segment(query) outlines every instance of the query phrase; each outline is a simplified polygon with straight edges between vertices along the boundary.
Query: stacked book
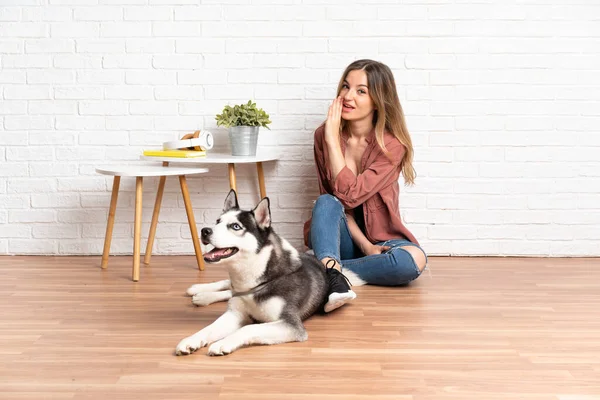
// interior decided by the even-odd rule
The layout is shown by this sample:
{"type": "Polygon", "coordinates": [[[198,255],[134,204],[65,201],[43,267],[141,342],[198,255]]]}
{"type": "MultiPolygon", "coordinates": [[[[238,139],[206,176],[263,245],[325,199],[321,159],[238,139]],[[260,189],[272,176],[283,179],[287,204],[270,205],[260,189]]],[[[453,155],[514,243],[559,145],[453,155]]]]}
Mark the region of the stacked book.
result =
{"type": "Polygon", "coordinates": [[[206,150],[190,150],[174,149],[169,150],[144,150],[143,153],[144,156],[165,157],[190,158],[202,157],[206,156],[206,150]]]}

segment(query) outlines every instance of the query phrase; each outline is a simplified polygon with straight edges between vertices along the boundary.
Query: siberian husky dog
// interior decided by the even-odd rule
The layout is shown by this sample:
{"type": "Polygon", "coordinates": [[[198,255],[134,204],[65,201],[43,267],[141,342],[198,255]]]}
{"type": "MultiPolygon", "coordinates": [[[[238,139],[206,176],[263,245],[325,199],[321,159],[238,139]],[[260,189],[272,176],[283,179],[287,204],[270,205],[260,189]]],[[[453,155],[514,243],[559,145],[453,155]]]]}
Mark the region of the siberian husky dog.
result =
{"type": "Polygon", "coordinates": [[[235,190],[231,190],[226,198],[223,211],[214,227],[201,229],[202,244],[215,246],[212,250],[204,255],[205,262],[226,266],[229,274],[228,280],[205,284],[194,285],[188,289],[188,294],[194,296],[194,304],[205,305],[229,299],[227,311],[210,325],[181,341],[176,348],[175,355],[188,355],[209,344],[208,355],[226,355],[243,346],[258,344],[266,345],[306,340],[308,336],[302,321],[321,310],[327,298],[328,284],[324,267],[314,256],[298,252],[287,241],[276,234],[271,226],[271,218],[268,198],[263,198],[252,211],[240,210],[235,190]]]}

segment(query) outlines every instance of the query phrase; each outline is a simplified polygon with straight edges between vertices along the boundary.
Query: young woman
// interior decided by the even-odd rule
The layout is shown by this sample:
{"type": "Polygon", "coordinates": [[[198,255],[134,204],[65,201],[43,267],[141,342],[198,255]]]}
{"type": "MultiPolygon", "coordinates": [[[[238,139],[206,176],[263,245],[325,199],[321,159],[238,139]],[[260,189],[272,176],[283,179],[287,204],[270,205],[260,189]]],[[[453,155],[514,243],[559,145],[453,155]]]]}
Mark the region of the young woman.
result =
{"type": "Polygon", "coordinates": [[[305,223],[304,232],[305,242],[326,267],[331,290],[324,311],[330,312],[356,297],[349,284],[403,285],[419,277],[427,262],[427,257],[416,239],[402,223],[399,208],[399,179],[401,172],[406,184],[413,184],[415,177],[412,142],[408,132],[391,70],[386,65],[376,61],[363,59],[351,63],[344,72],[338,86],[338,95],[329,108],[327,119],[314,133],[314,153],[321,196],[316,200],[310,220],[305,223]]]}

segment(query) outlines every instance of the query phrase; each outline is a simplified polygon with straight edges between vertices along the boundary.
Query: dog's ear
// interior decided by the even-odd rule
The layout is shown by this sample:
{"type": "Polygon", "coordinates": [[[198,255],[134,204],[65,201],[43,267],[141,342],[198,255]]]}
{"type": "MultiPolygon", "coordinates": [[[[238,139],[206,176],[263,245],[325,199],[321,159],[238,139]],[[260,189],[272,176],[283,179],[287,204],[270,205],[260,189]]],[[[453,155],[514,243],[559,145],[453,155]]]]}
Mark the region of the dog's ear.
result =
{"type": "Polygon", "coordinates": [[[233,189],[231,189],[226,198],[224,204],[223,212],[225,212],[229,211],[233,209],[239,209],[239,208],[236,191],[233,189]]]}
{"type": "Polygon", "coordinates": [[[271,225],[270,202],[268,197],[266,197],[261,200],[253,211],[259,228],[264,229],[269,228],[271,225]]]}

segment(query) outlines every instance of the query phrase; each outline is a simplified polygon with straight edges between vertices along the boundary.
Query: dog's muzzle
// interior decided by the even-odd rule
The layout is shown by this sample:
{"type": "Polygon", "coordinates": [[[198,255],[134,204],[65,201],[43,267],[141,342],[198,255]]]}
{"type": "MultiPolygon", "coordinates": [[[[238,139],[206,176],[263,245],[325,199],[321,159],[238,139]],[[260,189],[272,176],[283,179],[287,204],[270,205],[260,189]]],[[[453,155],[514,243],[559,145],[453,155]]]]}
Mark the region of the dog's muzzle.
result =
{"type": "MultiPolygon", "coordinates": [[[[229,248],[219,248],[215,247],[209,252],[204,254],[204,260],[207,262],[211,262],[213,263],[232,256],[238,252],[238,248],[233,247],[229,248]]],[[[212,243],[210,243],[210,239],[214,231],[210,228],[201,228],[201,240],[204,245],[208,245],[212,243]]]]}

